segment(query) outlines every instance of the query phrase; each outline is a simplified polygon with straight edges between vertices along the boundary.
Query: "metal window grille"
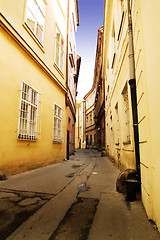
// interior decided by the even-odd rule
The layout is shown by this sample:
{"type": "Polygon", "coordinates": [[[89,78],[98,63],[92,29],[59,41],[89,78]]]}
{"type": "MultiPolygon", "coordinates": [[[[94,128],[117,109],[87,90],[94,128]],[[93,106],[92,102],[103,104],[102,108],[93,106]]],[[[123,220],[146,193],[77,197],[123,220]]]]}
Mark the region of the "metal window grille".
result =
{"type": "Polygon", "coordinates": [[[21,140],[25,140],[36,141],[38,136],[38,126],[40,126],[40,124],[38,116],[38,103],[39,93],[33,88],[27,84],[23,82],[22,83],[21,91],[20,106],[19,115],[18,134],[18,139],[21,140]]]}
{"type": "Polygon", "coordinates": [[[45,25],[45,18],[46,8],[46,4],[45,0],[27,0],[26,9],[25,22],[27,25],[38,39],[41,42],[43,42],[44,31],[45,25]]]}
{"type": "Polygon", "coordinates": [[[53,141],[56,142],[62,142],[62,108],[55,104],[54,105],[54,126],[53,141]]]}

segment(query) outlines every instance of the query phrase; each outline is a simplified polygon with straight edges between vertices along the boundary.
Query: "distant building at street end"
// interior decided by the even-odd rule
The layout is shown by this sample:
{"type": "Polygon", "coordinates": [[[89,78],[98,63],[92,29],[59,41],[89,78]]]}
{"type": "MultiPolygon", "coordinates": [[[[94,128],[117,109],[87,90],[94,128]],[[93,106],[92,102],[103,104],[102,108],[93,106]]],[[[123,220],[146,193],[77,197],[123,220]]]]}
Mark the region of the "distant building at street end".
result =
{"type": "Polygon", "coordinates": [[[94,148],[100,150],[104,150],[105,148],[105,117],[104,110],[105,112],[104,105],[105,107],[104,100],[104,89],[105,91],[104,81],[102,81],[101,75],[102,65],[103,43],[103,27],[100,27],[98,30],[97,45],[94,75],[93,82],[91,90],[84,96],[85,106],[85,134],[86,148],[94,148]]]}
{"type": "Polygon", "coordinates": [[[76,46],[75,34],[77,30],[77,26],[79,25],[79,20],[78,1],[76,0],[68,0],[68,9],[67,40],[67,64],[66,75],[67,93],[66,97],[67,115],[67,159],[69,159],[69,156],[74,153],[75,149],[75,132],[76,110],[76,99],[77,87],[79,71],[80,67],[81,59],[79,55],[77,55],[76,46]]]}
{"type": "Polygon", "coordinates": [[[103,46],[103,31],[104,31],[103,27],[100,27],[98,30],[97,48],[96,55],[95,65],[94,76],[94,81],[93,85],[95,89],[95,114],[96,134],[96,139],[97,137],[96,144],[96,148],[101,151],[104,151],[105,149],[105,80],[106,79],[102,78],[102,66],[103,46]]]}
{"type": "Polygon", "coordinates": [[[85,101],[79,102],[81,103],[77,102],[76,105],[76,119],[75,136],[75,148],[78,149],[85,149],[86,145],[85,136],[85,101]]]}
{"type": "Polygon", "coordinates": [[[97,139],[96,136],[95,116],[95,109],[94,105],[95,101],[95,89],[94,84],[92,88],[84,97],[85,105],[85,134],[86,148],[95,148],[96,146],[97,139]]]}

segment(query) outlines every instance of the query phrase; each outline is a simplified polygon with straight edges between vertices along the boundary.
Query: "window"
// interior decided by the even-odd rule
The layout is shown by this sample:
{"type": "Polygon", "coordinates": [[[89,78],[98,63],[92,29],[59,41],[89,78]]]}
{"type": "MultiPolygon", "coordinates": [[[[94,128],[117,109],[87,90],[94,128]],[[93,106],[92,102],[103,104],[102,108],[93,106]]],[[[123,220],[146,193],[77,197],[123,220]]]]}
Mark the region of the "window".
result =
{"type": "Polygon", "coordinates": [[[88,115],[86,118],[86,127],[88,127],[88,115]]]}
{"type": "Polygon", "coordinates": [[[90,125],[92,125],[92,111],[90,114],[90,125]]]}
{"type": "Polygon", "coordinates": [[[111,34],[112,38],[112,53],[113,55],[111,68],[113,68],[115,60],[116,52],[116,46],[115,33],[115,24],[113,20],[112,31],[112,36],[111,34]]]}
{"type": "Polygon", "coordinates": [[[115,144],[118,145],[119,145],[119,118],[118,105],[118,101],[115,106],[115,144]]]}
{"type": "Polygon", "coordinates": [[[62,72],[63,72],[64,68],[63,70],[64,66],[64,41],[61,34],[58,29],[57,27],[56,31],[55,42],[55,62],[58,67],[59,67],[62,72]]]}
{"type": "Polygon", "coordinates": [[[43,42],[44,31],[45,25],[45,20],[46,6],[46,2],[43,0],[27,0],[26,9],[25,19],[25,23],[28,25],[31,30],[41,43],[43,42]]]}
{"type": "Polygon", "coordinates": [[[96,142],[97,138],[95,133],[94,135],[94,145],[98,144],[97,143],[97,140],[96,142]]]}
{"type": "Polygon", "coordinates": [[[22,83],[21,93],[20,106],[19,124],[18,131],[18,139],[21,140],[29,140],[33,141],[37,140],[37,124],[38,106],[38,98],[39,94],[37,91],[27,84],[23,82],[22,83]]]}
{"type": "Polygon", "coordinates": [[[124,128],[124,132],[123,130],[124,136],[124,140],[123,144],[129,144],[130,142],[130,117],[129,106],[128,91],[128,87],[127,83],[126,83],[124,88],[122,92],[123,100],[123,109],[124,115],[123,113],[124,128]]]}
{"type": "Polygon", "coordinates": [[[92,135],[90,135],[90,145],[92,145],[92,135]]]}
{"type": "Polygon", "coordinates": [[[62,142],[62,107],[61,109],[58,105],[54,104],[54,126],[53,141],[56,142],[62,142]]]}
{"type": "Polygon", "coordinates": [[[89,142],[88,135],[86,135],[86,147],[87,147],[89,142]]]}

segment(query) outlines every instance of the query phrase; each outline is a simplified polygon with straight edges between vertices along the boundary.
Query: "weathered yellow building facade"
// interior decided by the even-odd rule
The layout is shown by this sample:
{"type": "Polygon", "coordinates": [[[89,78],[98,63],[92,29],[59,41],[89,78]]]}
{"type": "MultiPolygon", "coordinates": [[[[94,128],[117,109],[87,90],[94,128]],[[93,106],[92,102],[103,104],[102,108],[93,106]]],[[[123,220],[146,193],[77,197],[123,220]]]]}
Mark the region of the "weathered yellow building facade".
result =
{"type": "Polygon", "coordinates": [[[81,59],[79,55],[77,54],[76,43],[75,34],[77,30],[77,26],[79,25],[79,20],[78,1],[76,0],[69,0],[68,3],[68,24],[67,45],[67,66],[66,79],[67,93],[66,97],[67,113],[67,159],[69,159],[69,156],[73,154],[75,150],[75,131],[76,111],[76,100],[77,88],[78,78],[80,66],[81,59]]]}
{"type": "Polygon", "coordinates": [[[0,130],[3,137],[0,141],[0,169],[8,175],[56,162],[61,161],[66,157],[66,114],[65,99],[66,89],[65,85],[66,77],[66,56],[67,2],[62,4],[61,0],[52,1],[50,0],[26,0],[10,1],[0,0],[0,7],[1,11],[0,18],[0,76],[1,81],[0,96],[0,110],[1,114],[0,123],[0,130]]]}
{"type": "Polygon", "coordinates": [[[104,78],[106,79],[105,83],[106,95],[106,105],[105,109],[106,121],[106,147],[107,153],[110,157],[114,159],[116,165],[122,170],[129,168],[136,168],[134,153],[134,141],[132,127],[131,99],[129,86],[128,82],[129,78],[129,72],[128,49],[128,24],[126,20],[127,18],[127,12],[123,10],[125,7],[121,1],[107,1],[109,9],[106,15],[104,30],[104,47],[105,57],[104,55],[105,66],[103,69],[104,78]],[[123,15],[123,23],[121,26],[120,23],[123,15]]]}
{"type": "Polygon", "coordinates": [[[108,154],[114,159],[116,164],[121,170],[129,168],[136,168],[134,128],[132,113],[137,107],[138,117],[137,123],[139,131],[139,143],[140,165],[141,181],[142,201],[149,219],[154,220],[160,231],[160,208],[159,203],[160,199],[159,188],[160,174],[159,161],[160,155],[158,147],[159,127],[160,116],[157,110],[157,104],[159,101],[159,71],[157,63],[159,62],[160,56],[159,45],[160,39],[160,35],[157,28],[157,24],[159,21],[160,4],[158,0],[149,1],[135,0],[125,0],[121,1],[105,0],[104,31],[104,40],[103,69],[102,74],[106,81],[106,149],[108,154]],[[135,86],[137,97],[136,106],[132,112],[132,99],[131,95],[133,79],[130,77],[135,74],[135,86]],[[132,34],[130,29],[128,36],[128,18],[132,25],[132,34]],[[130,67],[130,60],[134,55],[134,68],[130,67]],[[133,43],[133,50],[130,43],[132,39],[133,43]],[[128,12],[128,3],[130,9],[128,12]]]}
{"type": "Polygon", "coordinates": [[[84,96],[85,104],[85,130],[86,144],[86,148],[95,148],[96,142],[96,136],[95,119],[95,105],[94,107],[95,100],[95,96],[96,90],[94,85],[93,83],[92,89],[84,96]]]}
{"type": "Polygon", "coordinates": [[[85,101],[81,101],[83,102],[77,102],[76,105],[76,117],[75,134],[75,148],[78,149],[85,149],[86,145],[85,136],[85,101]]]}

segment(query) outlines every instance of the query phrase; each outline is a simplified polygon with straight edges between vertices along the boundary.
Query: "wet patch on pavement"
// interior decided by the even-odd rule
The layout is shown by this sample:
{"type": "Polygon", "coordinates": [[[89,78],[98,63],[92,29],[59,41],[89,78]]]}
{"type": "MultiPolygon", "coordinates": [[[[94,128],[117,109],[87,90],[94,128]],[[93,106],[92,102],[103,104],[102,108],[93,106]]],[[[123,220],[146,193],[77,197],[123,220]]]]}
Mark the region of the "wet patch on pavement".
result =
{"type": "Polygon", "coordinates": [[[67,175],[64,177],[70,178],[74,177],[75,173],[71,173],[67,175]]]}
{"type": "Polygon", "coordinates": [[[50,194],[40,193],[29,192],[10,190],[4,189],[0,189],[0,240],[4,240],[10,235],[25,221],[32,215],[41,207],[51,199],[54,195],[50,194]]]}
{"type": "Polygon", "coordinates": [[[94,166],[94,168],[98,168],[98,165],[97,162],[94,166]]]}
{"type": "Polygon", "coordinates": [[[79,168],[83,166],[83,164],[75,164],[71,167],[75,169],[78,168],[79,168]]]}
{"type": "Polygon", "coordinates": [[[87,191],[91,188],[88,186],[86,186],[86,183],[81,183],[83,184],[79,184],[78,187],[78,192],[80,192],[78,193],[87,191]]]}
{"type": "Polygon", "coordinates": [[[57,229],[56,230],[49,239],[50,240],[62,240],[66,239],[73,240],[87,240],[90,228],[92,224],[96,211],[99,200],[95,199],[83,198],[78,198],[76,203],[72,204],[71,208],[68,210],[64,218],[60,223],[57,229]]]}

